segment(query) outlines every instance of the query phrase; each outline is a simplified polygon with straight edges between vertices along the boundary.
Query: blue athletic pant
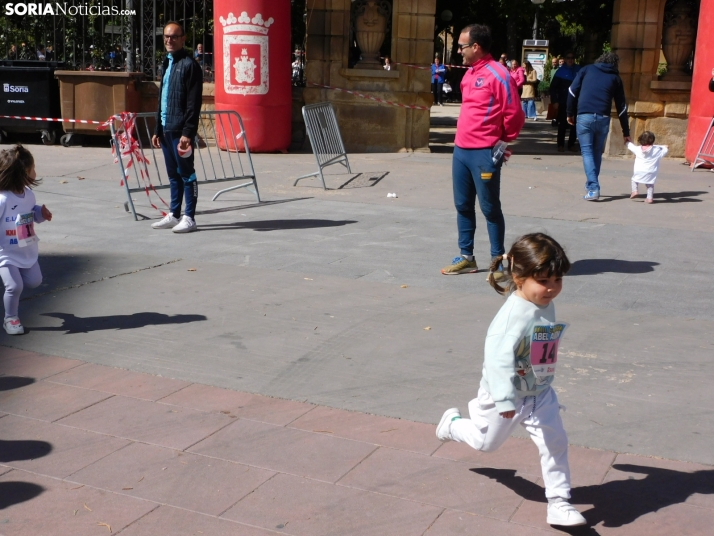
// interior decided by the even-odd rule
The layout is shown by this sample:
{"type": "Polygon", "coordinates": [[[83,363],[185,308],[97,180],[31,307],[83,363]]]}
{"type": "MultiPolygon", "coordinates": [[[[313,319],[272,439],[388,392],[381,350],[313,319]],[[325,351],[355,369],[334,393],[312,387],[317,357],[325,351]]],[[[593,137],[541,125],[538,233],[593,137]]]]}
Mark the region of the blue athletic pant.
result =
{"type": "Polygon", "coordinates": [[[463,149],[455,146],[452,164],[452,173],[454,201],[457,212],[458,244],[462,255],[473,255],[474,247],[474,237],[476,226],[475,204],[477,196],[480,208],[487,222],[487,228],[491,249],[491,257],[504,254],[505,222],[501,208],[500,197],[500,177],[502,161],[494,165],[492,159],[492,149],[463,149]]]}

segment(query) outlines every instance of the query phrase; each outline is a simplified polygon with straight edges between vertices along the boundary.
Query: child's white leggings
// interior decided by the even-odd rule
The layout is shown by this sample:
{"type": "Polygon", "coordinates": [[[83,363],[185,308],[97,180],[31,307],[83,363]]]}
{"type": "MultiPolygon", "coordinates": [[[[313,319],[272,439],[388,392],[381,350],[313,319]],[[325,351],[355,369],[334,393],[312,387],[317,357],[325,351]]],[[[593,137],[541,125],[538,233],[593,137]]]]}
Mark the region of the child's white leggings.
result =
{"type": "Polygon", "coordinates": [[[550,387],[537,396],[517,399],[515,417],[511,419],[501,417],[489,393],[480,387],[477,398],[468,403],[470,419],[462,418],[453,421],[451,425],[451,438],[456,441],[466,443],[476,450],[491,452],[500,447],[512,433],[516,426],[523,425],[528,432],[539,451],[547,499],[561,498],[570,499],[570,475],[568,459],[568,441],[559,412],[560,408],[555,391],[550,387]]]}
{"type": "MultiPolygon", "coordinates": [[[[654,184],[645,184],[647,191],[647,198],[652,199],[653,197],[654,184]]],[[[638,190],[639,183],[635,182],[636,181],[631,181],[632,189],[633,192],[637,192],[638,190]]]]}
{"type": "Polygon", "coordinates": [[[25,269],[10,265],[5,265],[0,268],[0,275],[5,287],[5,291],[3,300],[5,312],[5,318],[18,316],[18,310],[20,297],[24,287],[31,288],[35,288],[41,284],[42,280],[42,274],[38,262],[29,268],[25,269]]]}

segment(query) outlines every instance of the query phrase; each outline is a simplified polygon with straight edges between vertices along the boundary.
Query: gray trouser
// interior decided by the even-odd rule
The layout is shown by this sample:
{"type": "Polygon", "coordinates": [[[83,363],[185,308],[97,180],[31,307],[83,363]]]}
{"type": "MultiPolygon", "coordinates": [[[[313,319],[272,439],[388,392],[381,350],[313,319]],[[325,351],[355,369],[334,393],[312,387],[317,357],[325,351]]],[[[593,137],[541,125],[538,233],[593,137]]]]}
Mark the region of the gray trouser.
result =
{"type": "Polygon", "coordinates": [[[5,318],[18,316],[18,310],[21,293],[25,287],[30,288],[35,288],[41,284],[42,280],[42,275],[38,262],[29,268],[25,269],[10,265],[5,265],[0,268],[0,275],[5,287],[5,291],[3,300],[5,312],[5,318]]]}

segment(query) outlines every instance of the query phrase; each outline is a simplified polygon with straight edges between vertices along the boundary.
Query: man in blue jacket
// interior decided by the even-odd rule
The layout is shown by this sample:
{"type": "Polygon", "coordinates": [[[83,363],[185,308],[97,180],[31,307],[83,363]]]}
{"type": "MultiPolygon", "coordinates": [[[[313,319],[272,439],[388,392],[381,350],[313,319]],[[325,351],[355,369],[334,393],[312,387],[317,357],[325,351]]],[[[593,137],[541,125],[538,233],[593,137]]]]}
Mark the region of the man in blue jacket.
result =
{"type": "Polygon", "coordinates": [[[174,233],[188,233],[196,230],[195,215],[197,200],[197,184],[194,166],[194,154],[185,155],[187,150],[192,149],[193,141],[197,134],[202,98],[203,76],[201,66],[183,49],[186,38],[182,26],[175,22],[170,22],[165,25],[163,32],[164,45],[168,53],[162,65],[163,75],[161,85],[155,132],[152,138],[152,145],[163,152],[170,184],[171,197],[170,212],[161,220],[151,225],[155,229],[172,229],[174,233]],[[185,211],[180,220],[183,196],[185,200],[185,211]]]}
{"type": "Polygon", "coordinates": [[[583,67],[570,86],[567,104],[567,120],[570,125],[575,125],[582,154],[586,180],[586,194],[583,199],[594,202],[600,195],[599,175],[604,147],[609,131],[612,99],[614,99],[624,138],[624,143],[631,142],[627,111],[627,105],[622,81],[619,75],[618,67],[619,57],[614,53],[605,53],[596,60],[594,64],[583,67]],[[574,120],[577,111],[577,122],[574,120]]]}
{"type": "Polygon", "coordinates": [[[434,105],[443,106],[443,86],[445,81],[446,71],[445,65],[441,64],[440,57],[436,55],[434,62],[431,66],[432,78],[432,90],[434,97],[434,105]]]}

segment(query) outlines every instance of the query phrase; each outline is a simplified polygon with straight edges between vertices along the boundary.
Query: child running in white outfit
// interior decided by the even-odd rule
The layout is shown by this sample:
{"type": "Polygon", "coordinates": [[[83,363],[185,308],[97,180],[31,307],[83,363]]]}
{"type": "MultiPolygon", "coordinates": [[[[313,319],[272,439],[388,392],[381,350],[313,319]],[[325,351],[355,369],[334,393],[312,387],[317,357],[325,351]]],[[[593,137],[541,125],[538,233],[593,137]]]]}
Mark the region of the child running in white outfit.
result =
{"type": "Polygon", "coordinates": [[[5,287],[3,303],[5,311],[3,326],[6,332],[11,335],[18,335],[24,333],[24,329],[18,317],[19,300],[24,287],[35,288],[42,282],[42,276],[38,262],[38,239],[34,231],[34,224],[52,220],[52,213],[44,206],[35,205],[35,196],[31,189],[39,183],[35,170],[34,160],[30,152],[19,144],[0,152],[0,275],[5,287]]]}
{"type": "Polygon", "coordinates": [[[631,199],[637,198],[639,194],[638,187],[640,183],[646,185],[647,193],[645,203],[652,204],[654,187],[661,159],[668,153],[668,146],[660,145],[654,145],[655,137],[653,133],[649,131],[644,131],[638,138],[639,147],[628,141],[627,148],[636,156],[634,167],[634,171],[631,184],[632,188],[631,199]]]}
{"type": "Polygon", "coordinates": [[[551,387],[556,367],[559,341],[566,325],[556,321],[553,301],[562,290],[563,278],[570,268],[570,263],[561,246],[553,238],[541,233],[533,233],[519,238],[507,254],[494,260],[490,268],[489,282],[499,294],[511,293],[489,327],[486,337],[482,378],[478,394],[468,405],[470,419],[462,418],[459,409],[451,408],[445,412],[436,430],[437,438],[442,441],[452,440],[465,443],[477,450],[491,452],[499,448],[519,425],[524,426],[539,449],[547,500],[547,522],[552,525],[577,526],[586,524],[584,517],[569,503],[571,486],[568,458],[568,442],[561,418],[557,395],[551,387]],[[507,289],[500,287],[493,276],[496,271],[505,266],[505,260],[509,264],[503,275],[509,283],[507,289]]]}

